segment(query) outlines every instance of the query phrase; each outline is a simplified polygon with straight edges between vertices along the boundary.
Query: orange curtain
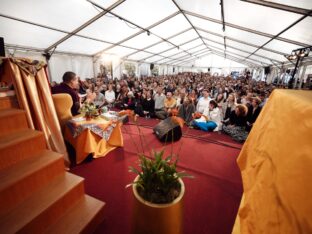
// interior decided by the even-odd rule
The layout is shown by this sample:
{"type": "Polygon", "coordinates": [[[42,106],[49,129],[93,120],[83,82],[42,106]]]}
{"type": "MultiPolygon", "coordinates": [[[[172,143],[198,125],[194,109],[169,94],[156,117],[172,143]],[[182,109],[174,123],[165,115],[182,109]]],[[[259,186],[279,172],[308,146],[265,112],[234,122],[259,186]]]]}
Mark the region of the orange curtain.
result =
{"type": "Polygon", "coordinates": [[[4,66],[6,71],[5,73],[13,82],[20,107],[26,111],[28,123],[30,128],[38,130],[44,133],[48,149],[60,153],[64,155],[65,163],[69,166],[69,161],[61,130],[55,109],[45,69],[46,65],[42,62],[25,59],[16,59],[11,58],[9,59],[4,59],[4,66]]]}

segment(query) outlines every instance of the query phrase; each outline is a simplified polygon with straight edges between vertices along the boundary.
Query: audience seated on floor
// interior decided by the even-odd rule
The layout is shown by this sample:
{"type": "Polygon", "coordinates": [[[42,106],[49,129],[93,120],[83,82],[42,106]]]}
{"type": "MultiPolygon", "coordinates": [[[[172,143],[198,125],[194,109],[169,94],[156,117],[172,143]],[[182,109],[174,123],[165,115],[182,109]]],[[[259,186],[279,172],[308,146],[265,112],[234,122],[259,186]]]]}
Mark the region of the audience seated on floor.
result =
{"type": "MultiPolygon", "coordinates": [[[[266,84],[265,82],[252,80],[248,75],[242,76],[234,79],[230,76],[211,76],[210,73],[195,73],[186,72],[173,75],[154,76],[137,78],[124,76],[120,79],[111,79],[104,74],[100,74],[95,78],[79,79],[79,87],[72,88],[72,90],[78,89],[80,94],[87,93],[86,101],[95,102],[97,106],[106,105],[110,108],[125,109],[132,109],[139,115],[143,117],[165,119],[170,115],[171,109],[176,109],[180,117],[188,124],[192,121],[191,116],[194,112],[202,114],[209,109],[211,99],[215,100],[219,109],[221,120],[225,121],[225,129],[232,125],[241,127],[248,133],[268,98],[274,87],[272,84],[266,84]],[[248,112],[244,126],[240,126],[235,119],[235,111],[238,104],[243,104],[248,107],[248,112]],[[257,105],[253,107],[253,101],[255,97],[257,105]],[[169,94],[170,98],[165,95],[169,94]],[[104,96],[100,95],[101,92],[104,96]]],[[[80,103],[78,98],[75,113],[78,113],[80,103]]],[[[240,142],[244,138],[239,138],[240,142]]],[[[53,82],[53,85],[58,86],[53,82]]]]}

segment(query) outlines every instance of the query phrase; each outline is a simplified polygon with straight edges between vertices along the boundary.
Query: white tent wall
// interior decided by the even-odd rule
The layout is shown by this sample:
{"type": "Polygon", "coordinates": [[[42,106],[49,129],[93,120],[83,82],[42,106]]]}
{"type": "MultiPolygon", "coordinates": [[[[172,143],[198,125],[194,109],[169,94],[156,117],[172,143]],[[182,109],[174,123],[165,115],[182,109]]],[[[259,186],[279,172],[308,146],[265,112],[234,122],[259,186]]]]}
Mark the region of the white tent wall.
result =
{"type": "Polygon", "coordinates": [[[159,75],[166,75],[167,73],[167,65],[159,65],[159,75]]]}
{"type": "Polygon", "coordinates": [[[121,63],[120,59],[115,59],[112,61],[113,71],[113,78],[115,78],[120,79],[122,74],[122,61],[121,63]]]}
{"type": "Polygon", "coordinates": [[[191,72],[191,68],[189,67],[182,67],[182,72],[191,72]]]}
{"type": "Polygon", "coordinates": [[[170,75],[174,74],[173,70],[173,66],[168,65],[170,66],[167,67],[167,71],[168,73],[166,74],[170,75]]]}
{"type": "Polygon", "coordinates": [[[63,55],[59,54],[53,54],[50,59],[49,62],[49,67],[52,81],[61,82],[63,74],[67,71],[71,71],[76,73],[83,80],[87,78],[91,78],[94,77],[93,64],[93,62],[92,57],[84,56],[63,55]]]}
{"type": "Polygon", "coordinates": [[[270,70],[269,74],[267,74],[266,81],[268,84],[272,83],[274,80],[278,75],[278,68],[274,67],[270,70]]]}
{"type": "Polygon", "coordinates": [[[254,69],[252,75],[252,79],[259,81],[261,80],[263,81],[265,77],[264,73],[264,69],[262,68],[256,68],[258,69],[254,69]]]}
{"type": "Polygon", "coordinates": [[[301,85],[302,83],[306,83],[307,81],[307,79],[309,75],[312,76],[312,65],[308,65],[307,67],[306,65],[305,72],[303,75],[302,79],[300,81],[300,87],[302,87],[301,85]]]}
{"type": "Polygon", "coordinates": [[[150,64],[144,63],[143,63],[139,65],[139,77],[149,76],[151,74],[150,69],[150,64]]]}
{"type": "Polygon", "coordinates": [[[238,68],[246,68],[247,66],[242,64],[225,58],[212,54],[211,54],[196,60],[195,62],[195,66],[198,67],[206,67],[225,68],[233,68],[231,67],[238,68]]]}

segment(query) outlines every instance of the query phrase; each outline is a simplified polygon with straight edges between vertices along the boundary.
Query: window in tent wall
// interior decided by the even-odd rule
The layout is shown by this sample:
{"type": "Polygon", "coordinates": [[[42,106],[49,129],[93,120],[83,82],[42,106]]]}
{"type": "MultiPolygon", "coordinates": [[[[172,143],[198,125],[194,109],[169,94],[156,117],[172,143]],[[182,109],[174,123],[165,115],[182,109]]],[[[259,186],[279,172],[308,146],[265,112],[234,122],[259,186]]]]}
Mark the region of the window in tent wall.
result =
{"type": "Polygon", "coordinates": [[[159,75],[159,66],[157,65],[155,65],[153,69],[151,71],[152,75],[157,76],[159,75]]]}
{"type": "Polygon", "coordinates": [[[112,61],[103,61],[102,63],[101,61],[100,68],[100,76],[106,78],[111,79],[113,77],[112,70],[112,61]]]}
{"type": "Polygon", "coordinates": [[[124,64],[124,68],[127,74],[125,74],[132,77],[136,76],[136,67],[134,63],[126,62],[124,64]]]}

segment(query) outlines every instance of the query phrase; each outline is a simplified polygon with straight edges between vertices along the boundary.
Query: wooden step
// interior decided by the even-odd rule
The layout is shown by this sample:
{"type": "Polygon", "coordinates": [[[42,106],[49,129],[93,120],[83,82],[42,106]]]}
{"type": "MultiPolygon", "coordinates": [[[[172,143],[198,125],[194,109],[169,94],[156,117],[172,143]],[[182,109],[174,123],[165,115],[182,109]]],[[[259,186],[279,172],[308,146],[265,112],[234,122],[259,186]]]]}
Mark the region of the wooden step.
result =
{"type": "Polygon", "coordinates": [[[18,232],[23,233],[42,233],[53,223],[66,213],[70,207],[72,207],[83,197],[84,193],[83,178],[77,176],[67,172],[51,181],[51,183],[44,187],[6,214],[0,217],[0,233],[14,233],[18,232]]]}
{"type": "Polygon", "coordinates": [[[0,137],[3,135],[9,134],[9,133],[18,131],[29,128],[28,127],[28,125],[25,111],[20,109],[7,109],[3,110],[0,110],[0,137]]]}
{"type": "Polygon", "coordinates": [[[30,195],[46,185],[52,180],[56,177],[64,173],[64,162],[63,155],[47,150],[43,150],[36,154],[32,157],[28,159],[19,162],[7,168],[0,171],[0,201],[6,201],[0,205],[0,216],[6,213],[15,206],[30,196],[30,195]]]}
{"type": "Polygon", "coordinates": [[[49,227],[50,228],[43,233],[47,233],[56,234],[54,233],[63,234],[89,233],[93,233],[98,225],[103,221],[103,215],[104,207],[105,203],[101,201],[87,195],[84,195],[77,203],[74,207],[73,207],[62,217],[54,224],[49,227]]]}
{"type": "Polygon", "coordinates": [[[34,154],[42,150],[46,149],[46,145],[44,136],[42,132],[34,130],[29,129],[23,130],[5,135],[0,137],[0,169],[2,169],[12,165],[20,161],[30,157],[34,154]]]}
{"type": "Polygon", "coordinates": [[[5,109],[15,108],[19,108],[18,102],[16,96],[11,96],[7,97],[0,97],[0,110],[5,109]]]}

